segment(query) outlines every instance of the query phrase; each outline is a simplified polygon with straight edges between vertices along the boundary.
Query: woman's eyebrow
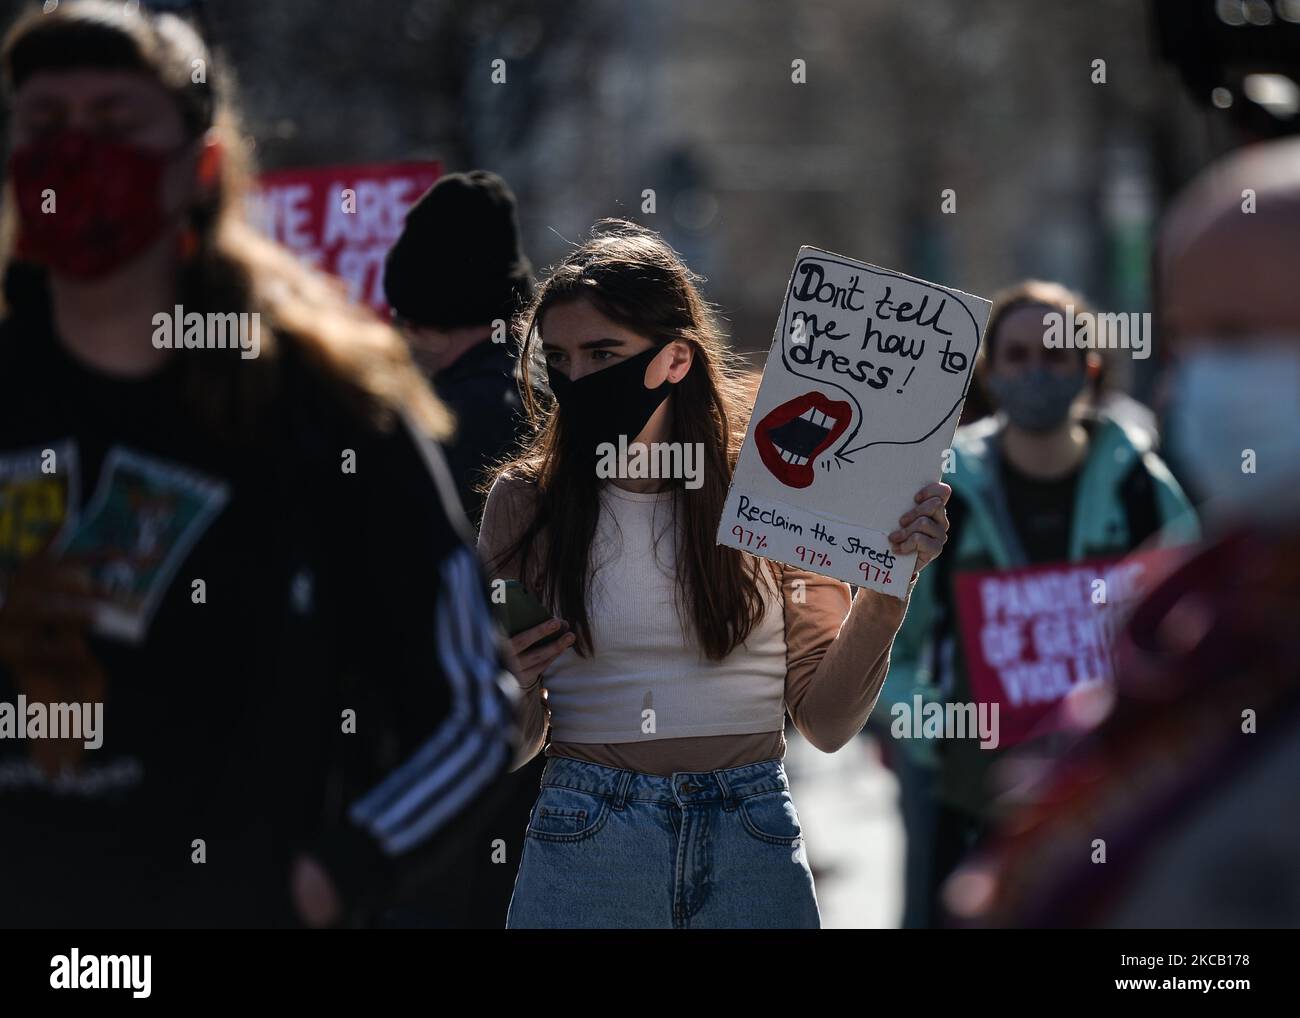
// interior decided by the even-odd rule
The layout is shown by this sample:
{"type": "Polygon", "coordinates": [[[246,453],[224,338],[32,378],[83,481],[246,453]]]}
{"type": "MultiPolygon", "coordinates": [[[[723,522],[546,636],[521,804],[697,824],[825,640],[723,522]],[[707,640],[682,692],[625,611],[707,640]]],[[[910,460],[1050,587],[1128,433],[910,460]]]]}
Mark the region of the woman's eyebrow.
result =
{"type": "MultiPolygon", "coordinates": [[[[590,350],[610,348],[622,348],[625,344],[623,340],[607,337],[603,337],[598,339],[590,340],[579,344],[578,349],[583,350],[590,350]]],[[[541,346],[543,351],[558,351],[563,352],[563,347],[554,344],[550,344],[543,340],[541,346]]]]}

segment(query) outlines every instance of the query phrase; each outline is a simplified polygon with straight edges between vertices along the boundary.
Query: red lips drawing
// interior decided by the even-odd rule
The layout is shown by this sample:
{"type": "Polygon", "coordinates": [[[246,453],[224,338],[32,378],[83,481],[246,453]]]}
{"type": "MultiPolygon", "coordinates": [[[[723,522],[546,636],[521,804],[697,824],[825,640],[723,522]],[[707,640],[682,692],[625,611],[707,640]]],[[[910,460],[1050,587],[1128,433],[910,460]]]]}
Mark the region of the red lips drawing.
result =
{"type": "Polygon", "coordinates": [[[771,410],[754,428],[754,439],[763,463],[781,483],[794,488],[806,488],[814,479],[813,461],[842,435],[851,421],[852,409],[850,402],[829,400],[823,393],[814,391],[795,398],[771,410]]]}

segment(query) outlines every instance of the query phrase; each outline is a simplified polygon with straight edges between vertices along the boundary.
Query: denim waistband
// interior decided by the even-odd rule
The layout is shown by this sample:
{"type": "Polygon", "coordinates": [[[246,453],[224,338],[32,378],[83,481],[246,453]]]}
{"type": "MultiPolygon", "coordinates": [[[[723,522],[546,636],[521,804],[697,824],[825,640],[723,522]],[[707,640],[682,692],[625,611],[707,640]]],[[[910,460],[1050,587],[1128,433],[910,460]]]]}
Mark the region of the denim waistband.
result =
{"type": "Polygon", "coordinates": [[[724,769],[700,772],[675,772],[669,777],[615,768],[565,757],[550,757],[546,763],[541,780],[542,786],[560,786],[603,796],[611,799],[616,809],[629,801],[644,801],[680,805],[720,802],[727,803],[762,793],[790,789],[782,761],[775,759],[724,769]]]}

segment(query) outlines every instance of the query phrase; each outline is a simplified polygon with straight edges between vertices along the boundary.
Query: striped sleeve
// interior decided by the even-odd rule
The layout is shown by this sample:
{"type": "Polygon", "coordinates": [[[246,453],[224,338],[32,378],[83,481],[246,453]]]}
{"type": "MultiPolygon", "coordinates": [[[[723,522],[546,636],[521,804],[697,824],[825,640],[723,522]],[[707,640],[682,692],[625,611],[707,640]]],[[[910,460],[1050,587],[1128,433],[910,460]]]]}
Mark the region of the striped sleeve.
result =
{"type": "Polygon", "coordinates": [[[427,740],[382,782],[350,805],[349,818],[373,837],[390,857],[406,853],[436,834],[506,770],[515,749],[510,699],[513,680],[503,666],[477,559],[470,548],[460,544],[441,562],[433,625],[435,629],[439,670],[449,689],[451,708],[427,740]]]}

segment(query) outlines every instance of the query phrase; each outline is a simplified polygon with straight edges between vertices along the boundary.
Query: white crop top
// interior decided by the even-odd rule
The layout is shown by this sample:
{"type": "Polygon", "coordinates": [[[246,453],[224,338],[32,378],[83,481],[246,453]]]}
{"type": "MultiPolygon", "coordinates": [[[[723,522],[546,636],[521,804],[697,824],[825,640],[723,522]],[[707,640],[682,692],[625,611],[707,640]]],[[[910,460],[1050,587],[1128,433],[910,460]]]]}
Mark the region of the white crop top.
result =
{"type": "Polygon", "coordinates": [[[602,507],[590,558],[595,572],[588,586],[588,612],[595,653],[587,659],[567,650],[547,670],[546,686],[551,717],[551,738],[558,743],[624,743],[689,737],[778,732],[784,727],[787,664],[783,604],[780,594],[769,593],[766,613],[746,642],[721,661],[710,661],[699,648],[690,623],[684,628],[678,610],[679,592],[675,576],[675,543],[671,536],[673,491],[639,495],[606,483],[601,492],[602,507]]]}

